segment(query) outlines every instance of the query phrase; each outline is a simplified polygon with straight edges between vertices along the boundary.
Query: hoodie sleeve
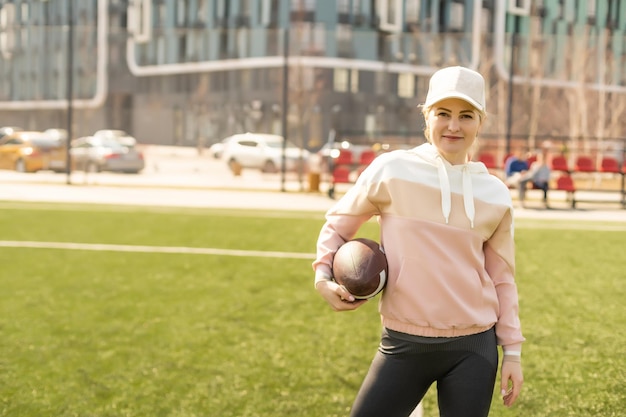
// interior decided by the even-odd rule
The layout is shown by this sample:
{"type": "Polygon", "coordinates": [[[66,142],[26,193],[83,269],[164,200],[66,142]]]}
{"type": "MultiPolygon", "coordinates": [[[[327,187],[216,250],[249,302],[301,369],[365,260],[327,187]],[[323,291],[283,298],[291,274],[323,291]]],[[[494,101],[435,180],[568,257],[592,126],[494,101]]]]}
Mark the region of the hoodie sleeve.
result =
{"type": "Polygon", "coordinates": [[[521,344],[525,340],[522,335],[519,317],[519,306],[517,288],[515,281],[515,267],[512,210],[508,210],[495,232],[485,244],[485,263],[486,269],[494,283],[499,303],[498,320],[496,324],[496,333],[498,344],[502,345],[505,351],[521,351],[521,344]]]}
{"type": "Polygon", "coordinates": [[[316,259],[312,265],[316,273],[316,281],[325,277],[332,278],[332,262],[335,253],[341,245],[355,236],[361,226],[373,216],[380,214],[379,210],[381,199],[380,183],[373,186],[372,178],[378,169],[375,160],[359,177],[355,185],[325,214],[326,222],[322,227],[317,240],[317,252],[316,259]]]}

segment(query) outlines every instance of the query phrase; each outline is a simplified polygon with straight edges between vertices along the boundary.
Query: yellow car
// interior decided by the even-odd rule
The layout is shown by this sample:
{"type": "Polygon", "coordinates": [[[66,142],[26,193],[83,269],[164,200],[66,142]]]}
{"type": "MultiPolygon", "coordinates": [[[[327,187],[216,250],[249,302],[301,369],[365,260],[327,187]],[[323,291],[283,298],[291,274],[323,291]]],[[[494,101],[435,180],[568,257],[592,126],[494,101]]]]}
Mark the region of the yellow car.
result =
{"type": "Polygon", "coordinates": [[[50,169],[49,164],[50,159],[54,159],[58,155],[63,155],[64,147],[62,142],[43,133],[38,131],[17,131],[3,137],[0,141],[0,169],[5,169],[14,170],[20,172],[33,172],[50,169]]]}

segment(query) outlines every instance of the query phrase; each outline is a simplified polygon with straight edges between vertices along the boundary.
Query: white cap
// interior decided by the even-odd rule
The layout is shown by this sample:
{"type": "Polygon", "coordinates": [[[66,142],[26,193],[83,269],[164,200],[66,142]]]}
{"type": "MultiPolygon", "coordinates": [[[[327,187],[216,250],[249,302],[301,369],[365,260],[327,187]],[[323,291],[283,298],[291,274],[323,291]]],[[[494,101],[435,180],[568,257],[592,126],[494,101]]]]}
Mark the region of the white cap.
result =
{"type": "Polygon", "coordinates": [[[465,100],[476,108],[480,113],[485,114],[485,81],[481,74],[477,72],[467,68],[459,66],[454,66],[441,69],[434,73],[431,78],[429,84],[429,88],[424,107],[429,107],[438,102],[450,98],[457,98],[465,100]]]}

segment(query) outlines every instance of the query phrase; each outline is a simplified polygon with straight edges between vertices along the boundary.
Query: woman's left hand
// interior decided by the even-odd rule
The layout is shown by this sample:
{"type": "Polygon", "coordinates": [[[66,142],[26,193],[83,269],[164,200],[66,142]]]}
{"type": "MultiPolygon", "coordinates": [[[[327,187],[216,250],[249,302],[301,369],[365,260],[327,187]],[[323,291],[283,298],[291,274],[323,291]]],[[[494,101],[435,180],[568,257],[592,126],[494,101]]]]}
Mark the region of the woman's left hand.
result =
{"type": "Polygon", "coordinates": [[[354,310],[364,304],[368,300],[361,300],[357,299],[342,286],[333,281],[321,281],[316,283],[315,287],[317,290],[332,308],[336,311],[341,311],[354,310]]]}
{"type": "Polygon", "coordinates": [[[504,359],[502,364],[501,375],[501,393],[503,397],[504,406],[511,407],[520,394],[523,382],[523,375],[521,362],[508,361],[504,359]]]}

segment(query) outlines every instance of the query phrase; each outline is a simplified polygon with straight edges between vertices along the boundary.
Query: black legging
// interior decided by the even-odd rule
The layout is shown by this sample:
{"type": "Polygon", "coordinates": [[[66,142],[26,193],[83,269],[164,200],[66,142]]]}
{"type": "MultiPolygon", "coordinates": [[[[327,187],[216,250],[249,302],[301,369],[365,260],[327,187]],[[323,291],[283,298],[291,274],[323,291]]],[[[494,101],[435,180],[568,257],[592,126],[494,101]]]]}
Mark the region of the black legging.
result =
{"type": "Polygon", "coordinates": [[[484,417],[488,416],[494,388],[498,359],[495,331],[493,329],[479,334],[451,339],[439,343],[435,338],[427,342],[411,340],[411,336],[389,331],[383,331],[380,346],[355,401],[350,416],[355,417],[408,417],[424,396],[433,383],[437,381],[437,392],[440,417],[484,417]]]}

